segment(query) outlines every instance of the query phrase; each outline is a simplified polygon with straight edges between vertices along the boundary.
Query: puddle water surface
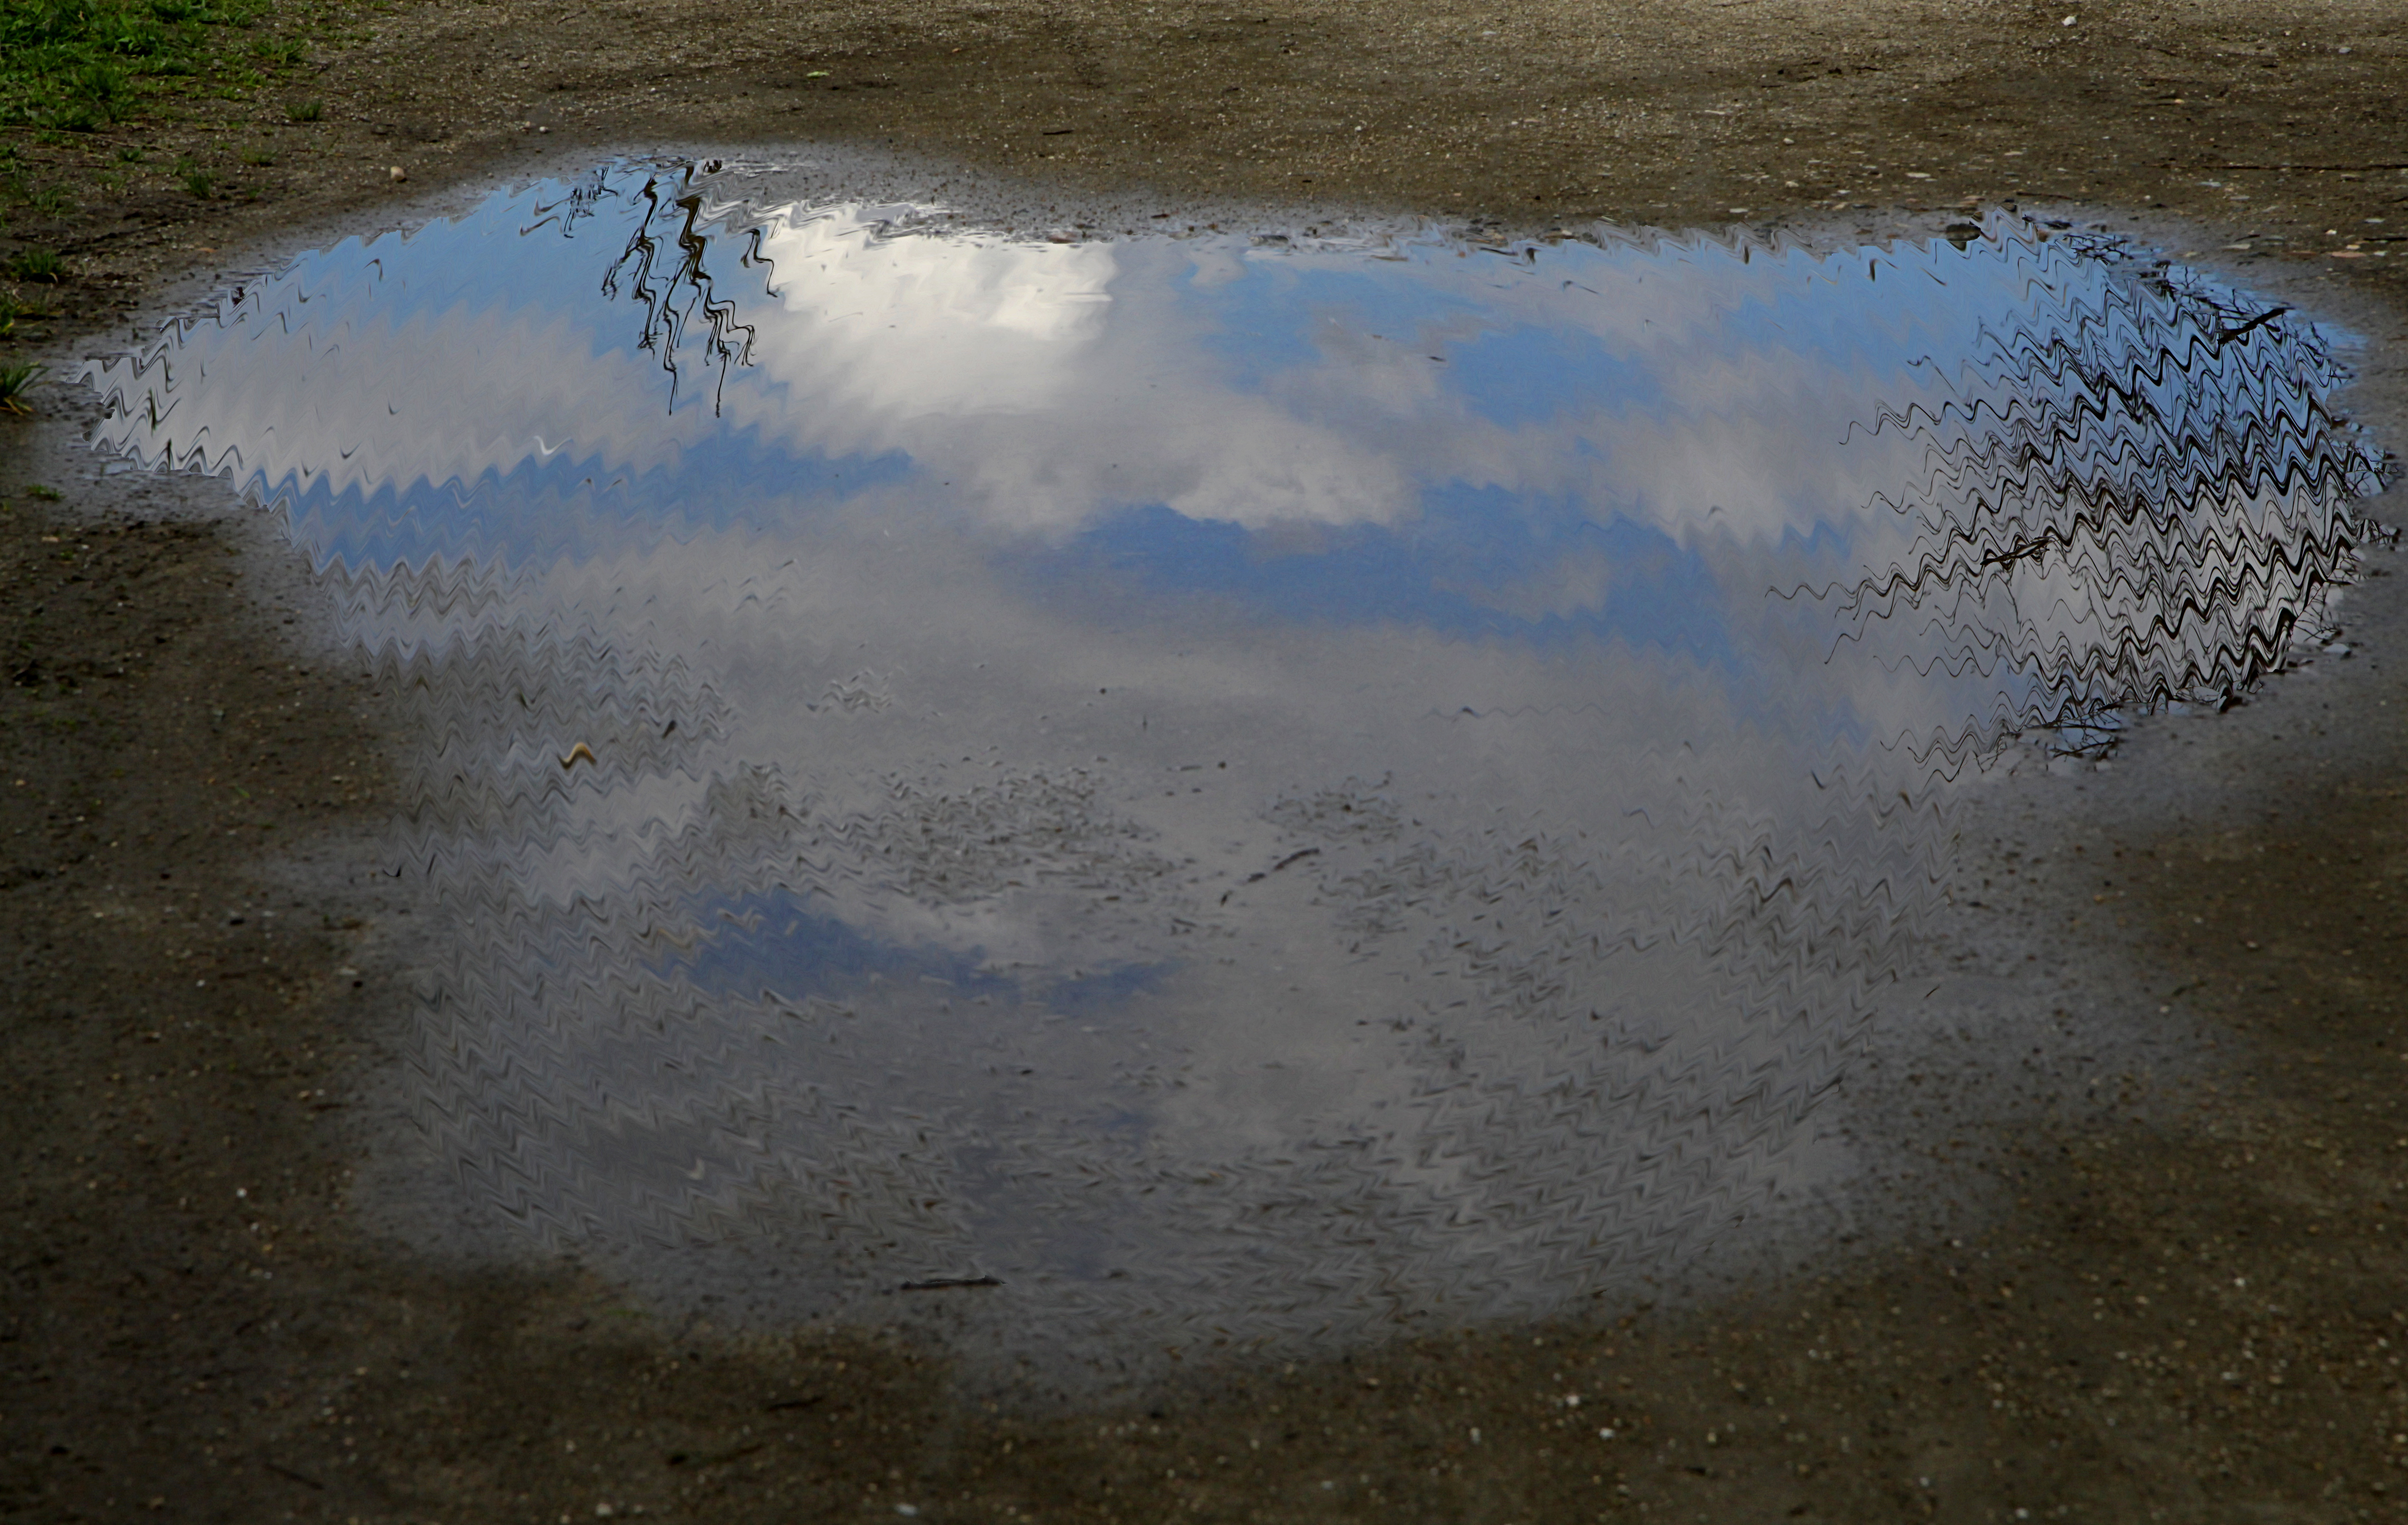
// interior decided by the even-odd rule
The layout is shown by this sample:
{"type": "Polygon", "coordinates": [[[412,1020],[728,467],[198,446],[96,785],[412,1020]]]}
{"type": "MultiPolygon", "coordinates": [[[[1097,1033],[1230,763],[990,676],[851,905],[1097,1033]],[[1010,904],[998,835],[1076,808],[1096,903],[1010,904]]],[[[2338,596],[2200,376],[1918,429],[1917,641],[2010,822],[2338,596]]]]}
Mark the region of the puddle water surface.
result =
{"type": "Polygon", "coordinates": [[[1970,242],[1823,255],[1719,242],[1012,238],[902,206],[772,204],[737,183],[619,168],[309,258],[93,378],[112,403],[101,440],[143,461],[221,472],[290,518],[347,640],[418,719],[387,863],[443,908],[406,1081],[431,1182],[491,1251],[567,1248],[742,1317],[886,1316],[909,1289],[1058,1351],[1334,1337],[1378,1327],[1549,1314],[1674,1271],[1851,1176],[1826,1114],[1948,868],[1952,801],[2018,736],[2096,741],[2137,706],[2224,696],[2272,664],[2349,567],[2372,466],[2325,409],[2338,374],[2312,327],[2116,250],[2000,224],[1970,242]]]}

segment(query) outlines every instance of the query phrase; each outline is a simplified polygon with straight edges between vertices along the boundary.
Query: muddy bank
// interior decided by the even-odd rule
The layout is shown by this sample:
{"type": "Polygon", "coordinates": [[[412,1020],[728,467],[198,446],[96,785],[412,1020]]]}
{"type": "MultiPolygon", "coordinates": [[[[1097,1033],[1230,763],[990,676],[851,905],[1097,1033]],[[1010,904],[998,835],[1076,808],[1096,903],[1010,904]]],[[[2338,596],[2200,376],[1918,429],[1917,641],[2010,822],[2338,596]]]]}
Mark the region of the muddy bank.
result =
{"type": "MultiPolygon", "coordinates": [[[[2377,574],[2344,606],[2345,657],[2280,682],[2230,713],[2144,727],[2100,772],[2003,781],[1962,864],[1975,972],[2004,982],[2045,962],[2042,1037],[2028,1071],[1950,1070],[1945,1050],[1863,1079],[1869,1104],[1926,1105],[1928,1152],[1898,1167],[1927,1231],[1861,1238],[1706,1305],[1621,1305],[1569,1326],[1505,1328],[1266,1371],[1195,1352],[1196,1371],[1147,1393],[1068,1414],[966,1402],[937,1351],[862,1331],[767,1340],[662,1318],[575,1270],[473,1276],[364,1235],[346,1204],[363,1133],[349,1087],[392,1036],[411,906],[351,876],[347,855],[390,797],[391,713],[358,678],[320,665],[286,626],[301,583],[261,526],[229,525],[209,485],[100,475],[67,444],[75,408],[52,392],[0,457],[7,1074],[0,1149],[20,1164],[7,1211],[0,1427],[7,1505],[27,1518],[1560,1518],[1684,1512],[1795,1518],[2385,1518],[2401,1495],[2399,578],[2377,574]],[[2154,1015],[2177,1073],[2146,1069],[2147,1046],[2100,1036],[2154,1015]]],[[[1424,118],[1374,86],[1456,56],[1401,29],[1327,21],[1274,34],[1124,15],[721,28],[699,68],[802,64],[792,129],[968,151],[991,167],[1105,135],[1057,112],[1101,58],[1168,101],[1121,139],[1047,162],[1074,191],[1166,152],[1164,205],[1181,191],[1240,196],[1312,178],[1312,194],[1448,211],[1466,184],[1489,186],[1489,212],[1524,208],[1496,188],[1532,176],[1548,217],[1589,205],[1535,178],[1580,154],[1606,158],[1595,128],[1533,144],[1519,120],[1566,80],[1635,116],[1691,94],[1715,111],[1756,58],[1890,37],[1889,13],[1836,31],[1827,10],[1726,22],[1701,46],[1684,11],[1623,21],[1622,64],[1493,22],[1512,62],[1437,91],[1424,118]],[[1330,146],[1274,121],[1352,127],[1350,80],[1387,151],[1330,146]],[[992,123],[1035,140],[982,147],[992,123]]],[[[2203,212],[2228,204],[2139,153],[2109,155],[2101,114],[2135,132],[2214,88],[2218,109],[2145,144],[2180,151],[2289,134],[2286,157],[2353,168],[2249,171],[2253,208],[2281,202],[2286,243],[2371,286],[2395,38],[2086,14],[2070,39],[2055,14],[1942,18],[1874,53],[1875,68],[1773,92],[1794,118],[1712,138],[1690,122],[1613,142],[1627,196],[1592,208],[1646,221],[1806,213],[1760,193],[1774,138],[1822,121],[1887,158],[1918,149],[1939,123],[1992,131],[1966,102],[2007,98],[2101,203],[2203,212]],[[1947,110],[1891,102],[1905,69],[1966,92],[1947,110]],[[2358,259],[2328,260],[2322,230],[2357,212],[2358,259]]],[[[491,123],[426,140],[411,188],[571,141],[753,133],[722,76],[647,63],[570,33],[511,60],[509,8],[427,9],[335,65],[329,144],[256,204],[149,223],[79,257],[62,302],[91,312],[206,261],[177,246],[385,214],[401,109],[491,123]],[[505,61],[581,70],[554,101],[552,134],[522,133],[538,94],[493,84],[505,61]],[[458,65],[421,77],[414,103],[372,72],[411,49],[458,65]]],[[[2398,439],[2388,351],[2364,358],[2363,415],[2398,439]]],[[[1949,214],[1938,189],[1855,227],[1929,229],[1949,214]]],[[[2235,263],[2261,255],[2277,214],[2224,224],[2235,263]]],[[[564,22],[681,38],[674,14],[564,22]]],[[[2325,299],[2378,341],[2380,297],[2325,299]]],[[[50,354],[97,345],[60,324],[50,354]]]]}
{"type": "Polygon", "coordinates": [[[1182,209],[1215,197],[1314,200],[1537,223],[1588,218],[1661,226],[1780,222],[1840,208],[1863,226],[2010,200],[2078,200],[2200,219],[2263,257],[2313,259],[2388,285],[2408,177],[2399,82],[2408,48],[2390,6],[1816,4],[1763,3],[1382,9],[1299,3],[1237,12],[1190,5],[774,6],[728,14],[704,4],[558,7],[534,3],[378,6],[341,15],[303,69],[248,94],[181,101],[176,118],[20,140],[22,188],[3,241],[65,252],[67,309],[97,319],[168,278],[222,269],[217,252],[298,228],[356,234],[429,186],[658,144],[846,142],[1054,182],[1067,197],[1139,192],[1182,209]],[[207,199],[182,188],[193,166],[213,177],[207,199]]]}
{"type": "Polygon", "coordinates": [[[2407,177],[2399,79],[2408,53],[2395,10],[2374,2],[2269,11],[2247,5],[1813,5],[1765,4],[1383,10],[1301,4],[1240,13],[1184,5],[897,5],[757,7],[728,15],[702,5],[405,5],[348,13],[300,71],[236,99],[196,95],[165,119],[18,139],[17,192],[0,244],[65,252],[63,311],[103,322],[167,278],[222,271],[218,252],[301,228],[342,237],[394,218],[425,188],[653,145],[848,142],[1056,184],[1066,200],[1138,192],[1183,209],[1213,196],[1326,201],[1526,223],[1602,217],[1626,224],[1769,224],[1840,209],[1864,230],[2008,200],[2076,200],[2200,219],[2261,258],[2313,261],[2392,288],[2407,177]],[[185,189],[194,167],[210,176],[207,198],[185,189]]]}

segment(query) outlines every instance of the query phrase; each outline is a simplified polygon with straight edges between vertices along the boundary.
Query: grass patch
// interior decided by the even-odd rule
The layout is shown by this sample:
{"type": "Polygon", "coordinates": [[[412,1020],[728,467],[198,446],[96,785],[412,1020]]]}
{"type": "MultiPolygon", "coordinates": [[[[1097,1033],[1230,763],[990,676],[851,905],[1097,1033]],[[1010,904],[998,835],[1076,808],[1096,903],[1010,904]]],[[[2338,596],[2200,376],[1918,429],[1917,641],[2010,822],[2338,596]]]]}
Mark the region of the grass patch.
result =
{"type": "Polygon", "coordinates": [[[55,250],[27,249],[21,251],[9,259],[7,268],[9,275],[22,281],[56,283],[64,278],[65,271],[64,257],[55,250]]]}
{"type": "Polygon", "coordinates": [[[0,411],[22,415],[30,411],[22,400],[24,394],[46,368],[34,363],[0,364],[0,411]]]}
{"type": "Polygon", "coordinates": [[[315,99],[288,104],[287,114],[289,120],[297,123],[308,123],[321,122],[323,114],[322,101],[315,99]]]}
{"type": "MultiPolygon", "coordinates": [[[[24,125],[64,133],[90,132],[114,123],[137,110],[143,97],[168,80],[232,72],[247,85],[259,78],[229,43],[228,33],[250,27],[268,11],[268,0],[0,0],[0,126],[24,125]]],[[[266,38],[249,45],[250,56],[279,69],[299,62],[304,50],[298,43],[266,38]]]]}
{"type": "Polygon", "coordinates": [[[28,303],[20,291],[13,289],[0,290],[0,338],[12,332],[19,317],[38,321],[54,317],[55,313],[46,307],[28,303]]]}

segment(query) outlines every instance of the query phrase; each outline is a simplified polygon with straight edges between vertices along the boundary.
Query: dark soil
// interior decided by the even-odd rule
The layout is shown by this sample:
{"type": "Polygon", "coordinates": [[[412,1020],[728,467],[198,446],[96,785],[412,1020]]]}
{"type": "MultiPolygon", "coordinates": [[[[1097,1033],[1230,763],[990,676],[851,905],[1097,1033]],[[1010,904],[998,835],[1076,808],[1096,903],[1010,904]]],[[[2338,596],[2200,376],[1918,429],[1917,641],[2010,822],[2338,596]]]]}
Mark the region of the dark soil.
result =
{"type": "Polygon", "coordinates": [[[2265,255],[2347,260],[2351,275],[2397,288],[2397,264],[2370,257],[2408,238],[2408,22],[2386,0],[2329,5],[1671,0],[1605,7],[1295,4],[1233,11],[1188,3],[717,5],[452,1],[353,11],[366,37],[238,100],[193,97],[179,118],[19,141],[28,191],[63,190],[72,210],[9,208],[5,242],[64,250],[74,274],[65,305],[91,316],[142,297],[156,276],[222,268],[221,252],[297,228],[375,225],[424,186],[655,144],[844,142],[896,147],[988,169],[1039,174],[1068,192],[1151,187],[1170,207],[1201,195],[1302,198],[1544,223],[1591,218],[1668,225],[1796,220],[1843,204],[1875,227],[1902,209],[1935,214],[2017,198],[2161,209],[2245,233],[2265,255]],[[184,191],[180,163],[213,177],[209,200],[184,191]]]}
{"type": "MultiPolygon", "coordinates": [[[[370,1236],[345,1202],[361,1147],[355,1080],[377,1057],[408,910],[344,877],[344,846],[386,798],[380,698],[364,678],[312,668],[275,597],[293,578],[265,532],[198,512],[212,484],[118,475],[63,447],[78,407],[54,381],[0,444],[0,1155],[17,1173],[0,1191],[0,1518],[37,1520],[747,1518],[1325,1519],[2344,1520],[2408,1513],[2407,1228],[2408,941],[2408,605],[2377,578],[2351,614],[2356,651],[2225,717],[2158,725],[2075,797],[2019,780],[1995,808],[2064,813],[2091,834],[2023,893],[2069,977],[2145,982],[2222,1056],[2205,1073],[2092,1075],[2130,1105],[2042,1107],[2015,1132],[1936,1141],[1934,1169],[1975,1205],[1945,1237],[1873,1238],[1729,1296],[1378,1349],[1297,1369],[1211,1363],[1170,1389],[1070,1410],[967,1400],[938,1353],[874,1330],[770,1340],[661,1319],[579,1273],[469,1275],[370,1236]]],[[[2126,209],[2313,302],[2318,276],[2390,367],[2408,225],[2408,21],[2395,6],[1793,4],[1214,8],[1178,5],[556,6],[503,0],[368,12],[371,34],[289,89],[327,104],[307,125],[268,96],[22,148],[76,209],[9,209],[5,242],[67,253],[51,321],[20,320],[9,354],[63,363],[251,250],[398,221],[414,192],[653,143],[844,140],[1046,177],[1066,206],[1099,188],[1183,204],[1252,194],[1511,220],[1757,223],[1928,231],[1971,200],[2057,198],[2126,209]],[[195,200],[159,168],[186,154],[220,166],[231,194],[195,200]],[[126,146],[149,155],[122,196],[91,181],[126,146]]]]}

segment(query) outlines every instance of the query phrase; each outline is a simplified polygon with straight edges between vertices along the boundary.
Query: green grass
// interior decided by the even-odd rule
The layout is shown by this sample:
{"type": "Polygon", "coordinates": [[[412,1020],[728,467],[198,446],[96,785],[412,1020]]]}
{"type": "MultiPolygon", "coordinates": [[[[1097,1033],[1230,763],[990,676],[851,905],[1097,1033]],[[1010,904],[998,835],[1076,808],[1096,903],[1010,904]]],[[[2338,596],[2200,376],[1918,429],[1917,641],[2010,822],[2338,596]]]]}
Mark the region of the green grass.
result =
{"type": "Polygon", "coordinates": [[[315,98],[288,105],[287,115],[290,121],[298,123],[317,122],[322,120],[323,112],[322,103],[315,98]]]}
{"type": "Polygon", "coordinates": [[[26,302],[22,291],[12,289],[0,290],[0,336],[5,336],[12,331],[20,317],[37,321],[49,319],[56,315],[49,308],[26,302]]]}
{"type": "Polygon", "coordinates": [[[25,249],[11,257],[7,267],[9,275],[21,281],[57,282],[64,277],[64,261],[57,251],[39,249],[25,249]]]}
{"type": "Polygon", "coordinates": [[[23,395],[43,371],[43,367],[30,363],[0,364],[0,411],[21,414],[29,411],[22,400],[23,395]]]}
{"type": "MultiPolygon", "coordinates": [[[[261,78],[238,59],[224,35],[251,25],[267,11],[268,0],[0,0],[0,126],[25,125],[64,133],[91,132],[112,124],[136,110],[142,98],[163,80],[230,73],[247,85],[261,78]]],[[[303,55],[300,44],[270,38],[251,43],[250,53],[274,67],[289,67],[303,55]]]]}

